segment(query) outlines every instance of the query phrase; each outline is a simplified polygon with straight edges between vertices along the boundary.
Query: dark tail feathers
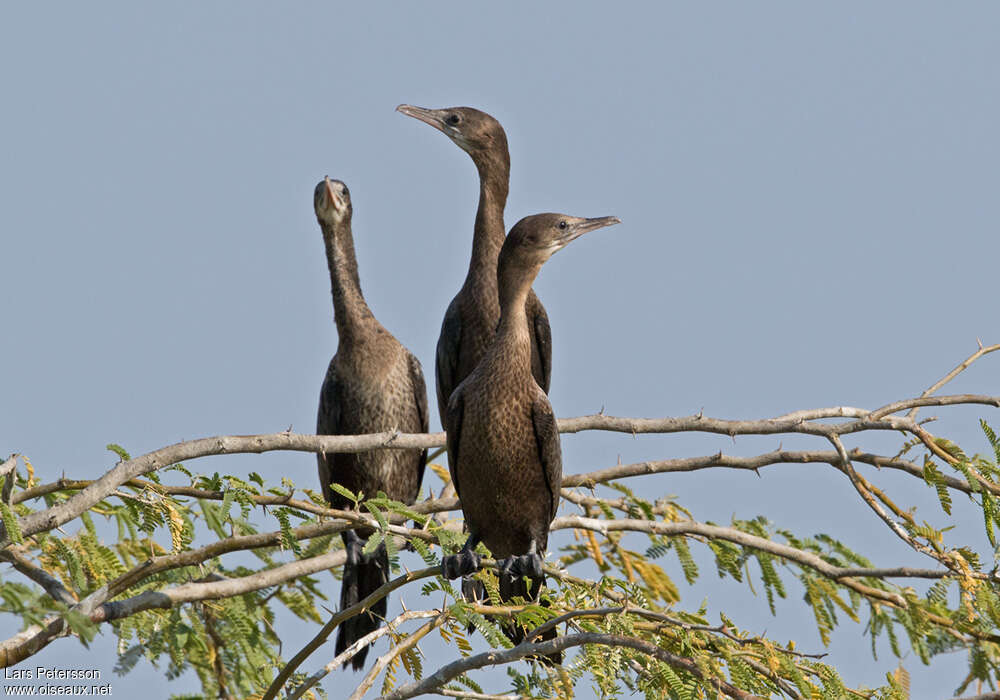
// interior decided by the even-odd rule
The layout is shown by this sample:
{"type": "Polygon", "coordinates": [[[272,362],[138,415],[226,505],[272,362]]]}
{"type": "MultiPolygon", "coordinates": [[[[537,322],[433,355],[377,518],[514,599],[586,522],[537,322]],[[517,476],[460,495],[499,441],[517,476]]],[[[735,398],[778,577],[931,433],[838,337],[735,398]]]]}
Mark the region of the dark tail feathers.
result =
{"type": "MultiPolygon", "coordinates": [[[[382,544],[371,555],[363,557],[361,562],[355,566],[345,564],[341,592],[340,611],[358,603],[387,582],[389,573],[389,563],[386,548],[382,544]]],[[[383,598],[372,606],[370,610],[345,620],[339,624],[335,650],[335,655],[339,655],[357,640],[377,629],[381,624],[387,612],[387,598],[383,598]]],[[[353,670],[361,670],[364,666],[370,645],[359,651],[352,659],[353,670]]]]}
{"type": "MultiPolygon", "coordinates": [[[[518,595],[526,601],[537,600],[545,578],[529,578],[519,576],[513,577],[501,576],[499,581],[500,589],[500,596],[503,601],[508,601],[518,595]],[[525,581],[530,581],[530,587],[525,581]]],[[[514,621],[500,623],[501,628],[506,636],[516,645],[524,641],[526,631],[514,621]]],[[[551,666],[562,664],[563,658],[562,652],[555,652],[548,655],[526,657],[551,666]]],[[[554,627],[532,640],[533,643],[548,641],[557,638],[557,631],[554,627]]]]}

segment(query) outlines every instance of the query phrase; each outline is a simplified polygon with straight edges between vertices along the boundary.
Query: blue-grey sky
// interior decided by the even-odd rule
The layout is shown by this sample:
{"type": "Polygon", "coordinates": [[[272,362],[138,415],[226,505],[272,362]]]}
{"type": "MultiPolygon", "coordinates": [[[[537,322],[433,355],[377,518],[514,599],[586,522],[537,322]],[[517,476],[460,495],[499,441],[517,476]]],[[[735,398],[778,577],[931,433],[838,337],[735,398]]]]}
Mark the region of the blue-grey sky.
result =
{"type": "MultiPolygon", "coordinates": [[[[471,105],[494,114],[507,129],[513,165],[507,224],[536,211],[619,216],[624,224],[577,241],[547,264],[535,286],[551,317],[554,339],[552,402],[557,414],[688,415],[751,418],[828,405],[874,407],[918,393],[983,343],[1000,342],[996,305],[1000,169],[999,8],[990,3],[667,3],[632,8],[603,3],[366,6],[328,3],[254,3],[177,6],[126,3],[7,4],[0,8],[0,60],[3,89],[0,191],[2,362],[0,370],[0,451],[26,453],[42,476],[95,477],[114,463],[104,444],[115,441],[135,453],[209,434],[313,430],[319,384],[336,343],[323,248],[311,205],[312,186],[325,174],[347,181],[355,204],[354,228],[363,289],[377,317],[421,359],[430,378],[441,315],[464,278],[478,193],[472,161],[441,134],[393,111],[401,101],[429,107],[471,105]]],[[[832,533],[884,565],[915,562],[828,466],[771,467],[758,476],[718,472],[648,479],[641,488],[675,495],[701,519],[766,516],[803,534],[832,533]]],[[[588,471],[622,461],[772,449],[776,440],[591,434],[563,438],[565,472],[588,471]]],[[[748,628],[821,650],[813,621],[794,587],[775,618],[739,584],[718,580],[704,557],[703,575],[682,603],[695,609],[704,597],[748,628]]],[[[828,651],[851,683],[879,684],[896,663],[885,650],[874,663],[860,626],[847,622],[828,651]]],[[[203,460],[200,470],[250,470],[315,486],[315,460],[305,453],[203,460]]],[[[951,654],[926,670],[912,654],[903,661],[914,677],[915,697],[945,697],[964,676],[964,658],[951,654]]],[[[63,639],[37,657],[39,663],[113,666],[114,641],[106,633],[90,653],[63,639]]],[[[937,427],[975,451],[986,450],[976,419],[1000,420],[997,410],[943,411],[937,427]]],[[[938,524],[946,524],[929,491],[907,478],[877,473],[871,477],[938,524]]],[[[985,358],[950,389],[998,394],[997,359],[985,358]]],[[[163,686],[162,673],[144,665],[114,685],[122,695],[163,686]]],[[[986,546],[976,514],[957,499],[958,536],[986,546]]],[[[296,649],[314,630],[287,623],[286,650],[296,649]]],[[[861,444],[895,451],[895,437],[861,444]]],[[[307,664],[308,671],[329,660],[326,647],[307,664]]],[[[194,687],[190,676],[169,691],[194,687]]]]}

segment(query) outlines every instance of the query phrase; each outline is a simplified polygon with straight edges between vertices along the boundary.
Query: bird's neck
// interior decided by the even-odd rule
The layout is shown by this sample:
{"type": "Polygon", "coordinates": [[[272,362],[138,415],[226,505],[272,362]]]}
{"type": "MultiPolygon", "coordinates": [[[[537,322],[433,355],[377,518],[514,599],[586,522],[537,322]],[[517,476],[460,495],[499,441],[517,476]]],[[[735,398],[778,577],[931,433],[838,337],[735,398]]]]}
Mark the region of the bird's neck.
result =
{"type": "Polygon", "coordinates": [[[531,287],[539,268],[506,268],[499,270],[499,291],[501,314],[495,337],[495,345],[502,350],[505,357],[531,375],[531,336],[526,309],[526,304],[531,287]]]}
{"type": "Polygon", "coordinates": [[[328,228],[324,223],[323,230],[329,271],[336,324],[340,338],[344,339],[356,333],[365,322],[374,318],[362,294],[350,221],[328,228]]]}
{"type": "Polygon", "coordinates": [[[510,163],[508,153],[504,151],[487,153],[476,161],[480,179],[480,194],[474,230],[473,247],[467,281],[475,279],[490,282],[495,279],[497,259],[505,237],[505,229],[503,215],[508,195],[510,163]]]}

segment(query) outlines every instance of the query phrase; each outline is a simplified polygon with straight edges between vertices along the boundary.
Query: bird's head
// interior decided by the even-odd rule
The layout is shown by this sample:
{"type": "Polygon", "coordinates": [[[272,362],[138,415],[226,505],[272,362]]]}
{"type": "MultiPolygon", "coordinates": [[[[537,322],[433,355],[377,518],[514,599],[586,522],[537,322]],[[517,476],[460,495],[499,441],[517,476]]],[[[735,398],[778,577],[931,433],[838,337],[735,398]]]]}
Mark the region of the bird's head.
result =
{"type": "Polygon", "coordinates": [[[316,185],[314,192],[314,207],[317,218],[321,224],[334,225],[350,219],[352,211],[349,189],[344,182],[337,180],[332,180],[327,176],[316,185]]]}
{"type": "Polygon", "coordinates": [[[530,267],[540,267],[557,251],[561,249],[580,236],[590,231],[620,223],[617,217],[580,218],[556,213],[544,213],[524,217],[513,226],[501,249],[499,264],[502,268],[511,264],[530,267]]]}
{"type": "Polygon", "coordinates": [[[468,107],[454,107],[439,109],[429,109],[403,104],[397,107],[397,111],[426,123],[441,131],[466,152],[478,163],[481,157],[499,148],[506,152],[507,148],[506,134],[499,122],[487,113],[468,107]]]}

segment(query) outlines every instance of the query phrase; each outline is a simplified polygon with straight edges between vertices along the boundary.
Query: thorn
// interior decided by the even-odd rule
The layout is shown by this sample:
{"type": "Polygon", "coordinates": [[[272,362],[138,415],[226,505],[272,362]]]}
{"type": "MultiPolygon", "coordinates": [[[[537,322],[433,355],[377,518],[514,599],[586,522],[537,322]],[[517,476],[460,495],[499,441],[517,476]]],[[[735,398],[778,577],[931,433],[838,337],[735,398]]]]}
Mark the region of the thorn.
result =
{"type": "Polygon", "coordinates": [[[292,424],[289,424],[288,428],[285,431],[285,433],[291,433],[292,431],[292,424]]]}
{"type": "Polygon", "coordinates": [[[602,405],[598,415],[603,416],[605,412],[605,407],[606,406],[602,405]]]}
{"type": "Polygon", "coordinates": [[[980,338],[977,338],[977,342],[980,349],[981,350],[984,348],[983,344],[980,338]]]}

